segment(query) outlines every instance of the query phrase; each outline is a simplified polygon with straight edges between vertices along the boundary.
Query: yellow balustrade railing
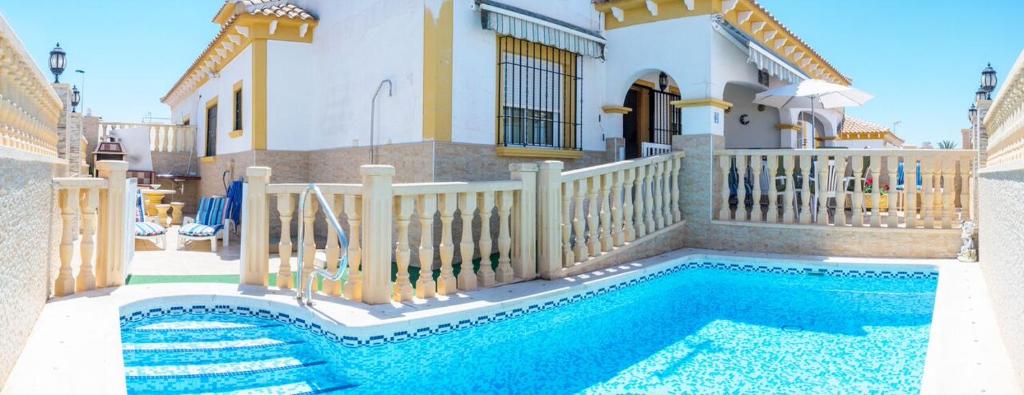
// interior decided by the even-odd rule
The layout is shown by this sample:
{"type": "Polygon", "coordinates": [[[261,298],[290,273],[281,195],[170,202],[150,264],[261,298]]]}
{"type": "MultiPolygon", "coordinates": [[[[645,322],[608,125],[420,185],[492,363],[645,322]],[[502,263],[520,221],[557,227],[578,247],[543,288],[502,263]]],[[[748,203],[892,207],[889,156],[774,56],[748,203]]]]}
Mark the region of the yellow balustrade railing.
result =
{"type": "Polygon", "coordinates": [[[0,146],[50,157],[57,157],[57,128],[63,105],[55,90],[35,65],[32,59],[6,21],[0,15],[0,85],[0,146]]]}
{"type": "Polygon", "coordinates": [[[149,134],[151,152],[188,152],[195,149],[196,127],[189,125],[173,125],[138,123],[103,122],[99,124],[97,134],[100,139],[108,135],[115,130],[134,128],[144,128],[149,134]]]}
{"type": "Polygon", "coordinates": [[[739,149],[716,151],[714,165],[719,185],[714,192],[714,218],[718,221],[820,226],[917,229],[952,228],[970,217],[971,174],[974,155],[970,150],[871,150],[820,149],[808,150],[739,149]]]}
{"type": "MultiPolygon", "coordinates": [[[[577,270],[624,245],[681,222],[679,179],[682,152],[564,172],[560,161],[511,164],[511,179],[502,181],[392,184],[393,166],[363,166],[361,184],[317,184],[349,238],[349,274],[345,282],[324,281],[317,292],[372,304],[424,299],[540,277],[553,278],[564,276],[568,267],[577,270]],[[415,259],[422,273],[414,282],[410,276],[410,267],[415,259]],[[563,251],[579,251],[563,261],[563,251]],[[439,272],[436,280],[429,274],[435,269],[439,272]],[[473,262],[479,258],[480,266],[474,271],[473,262]],[[392,261],[397,271],[392,282],[392,261]]],[[[271,200],[275,200],[280,229],[277,247],[281,261],[275,287],[292,288],[297,280],[305,282],[316,263],[315,226],[320,210],[316,201],[308,202],[304,212],[296,213],[296,199],[308,184],[270,184],[270,168],[252,166],[248,169],[243,230],[243,284],[268,286],[271,200]],[[294,280],[289,264],[295,248],[303,248],[303,272],[294,280]],[[303,221],[303,246],[292,246],[292,221],[303,221]]],[[[327,271],[337,270],[339,247],[335,230],[329,227],[323,253],[327,271]]]]}
{"type": "Polygon", "coordinates": [[[1013,67],[1003,82],[1000,91],[988,111],[984,121],[988,134],[987,156],[986,166],[998,166],[1002,164],[1024,160],[1024,51],[1022,51],[1013,67]]]}

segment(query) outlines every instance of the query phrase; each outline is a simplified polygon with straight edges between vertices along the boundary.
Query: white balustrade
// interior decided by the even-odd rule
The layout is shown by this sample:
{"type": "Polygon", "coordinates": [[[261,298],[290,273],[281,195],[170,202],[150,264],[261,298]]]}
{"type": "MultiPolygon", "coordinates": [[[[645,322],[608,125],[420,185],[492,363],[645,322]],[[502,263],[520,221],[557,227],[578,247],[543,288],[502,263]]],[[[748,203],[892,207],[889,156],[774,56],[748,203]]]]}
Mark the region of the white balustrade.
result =
{"type": "Polygon", "coordinates": [[[97,136],[101,140],[115,130],[134,128],[145,128],[149,134],[150,140],[150,148],[152,152],[164,152],[168,153],[177,152],[188,152],[194,149],[196,136],[196,127],[189,125],[175,125],[140,123],[101,122],[97,131],[97,136]]]}
{"type": "Polygon", "coordinates": [[[973,154],[967,150],[870,150],[822,149],[806,150],[763,149],[717,150],[714,163],[722,184],[713,200],[717,205],[715,219],[721,221],[878,228],[882,229],[909,228],[954,228],[969,216],[970,179],[973,154]],[[767,214],[761,215],[760,206],[767,201],[767,214]]]}
{"type": "Polygon", "coordinates": [[[58,141],[57,128],[61,113],[65,111],[61,100],[48,79],[44,76],[9,25],[0,17],[0,87],[0,147],[51,157],[57,157],[57,145],[58,141]]]}

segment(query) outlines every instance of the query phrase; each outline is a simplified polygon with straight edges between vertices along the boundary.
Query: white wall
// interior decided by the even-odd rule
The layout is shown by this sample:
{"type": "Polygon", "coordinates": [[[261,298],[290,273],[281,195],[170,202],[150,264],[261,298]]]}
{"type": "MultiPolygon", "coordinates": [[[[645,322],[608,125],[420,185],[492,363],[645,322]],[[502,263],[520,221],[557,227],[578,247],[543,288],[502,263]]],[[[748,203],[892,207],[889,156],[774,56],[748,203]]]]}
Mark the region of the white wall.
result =
{"type": "Polygon", "coordinates": [[[732,83],[726,85],[724,92],[724,100],[734,104],[729,112],[724,114],[725,122],[725,140],[726,148],[780,148],[780,132],[776,125],[780,123],[778,109],[766,106],[763,111],[759,111],[753,101],[756,93],[764,89],[732,83]],[[740,120],[743,115],[747,115],[748,124],[743,125],[740,120]]]}
{"type": "Polygon", "coordinates": [[[318,132],[314,127],[317,114],[312,103],[315,97],[314,93],[317,89],[313,74],[310,70],[314,58],[313,46],[305,43],[270,41],[268,45],[267,86],[267,149],[272,150],[306,150],[314,146],[318,132]]]}
{"type": "MultiPolygon", "coordinates": [[[[496,120],[495,107],[497,84],[497,67],[496,63],[497,39],[495,32],[481,28],[481,15],[473,0],[454,0],[454,19],[453,66],[452,138],[454,142],[481,144],[496,144],[496,120]]],[[[581,80],[582,95],[581,120],[583,132],[583,149],[588,150],[605,150],[602,134],[602,126],[599,122],[600,110],[604,93],[604,63],[598,59],[583,57],[582,62],[581,80]]],[[[600,23],[599,15],[588,1],[575,2],[532,0],[523,0],[509,3],[521,8],[595,31],[600,23]]]]}
{"type": "MultiPolygon", "coordinates": [[[[315,54],[310,65],[293,72],[309,73],[313,82],[311,89],[294,94],[307,97],[298,104],[310,107],[314,115],[306,131],[294,130],[296,143],[288,145],[294,149],[318,149],[369,145],[371,100],[382,79],[392,79],[394,96],[379,98],[376,131],[378,144],[422,141],[422,117],[423,23],[426,0],[345,0],[295,0],[297,4],[308,9],[320,18],[310,50],[315,54]]],[[[270,108],[271,112],[281,110],[270,108]]]]}
{"type": "Polygon", "coordinates": [[[196,148],[199,156],[206,153],[206,103],[216,96],[218,105],[217,128],[217,155],[246,151],[250,149],[252,137],[251,96],[252,82],[251,75],[252,69],[251,65],[252,57],[251,46],[241,52],[214,77],[209,79],[186,99],[172,107],[172,121],[180,124],[184,118],[189,118],[198,131],[196,148]],[[243,79],[243,135],[238,138],[232,138],[228,135],[233,129],[233,85],[243,79]]]}

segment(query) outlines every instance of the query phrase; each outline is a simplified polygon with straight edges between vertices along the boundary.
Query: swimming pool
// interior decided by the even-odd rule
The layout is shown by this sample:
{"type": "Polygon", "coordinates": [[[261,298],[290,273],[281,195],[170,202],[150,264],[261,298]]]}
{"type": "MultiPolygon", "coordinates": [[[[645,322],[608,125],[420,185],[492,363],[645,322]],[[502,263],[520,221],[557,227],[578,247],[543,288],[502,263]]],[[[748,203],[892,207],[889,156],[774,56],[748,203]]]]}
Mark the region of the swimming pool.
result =
{"type": "Polygon", "coordinates": [[[517,309],[415,329],[362,338],[336,334],[315,323],[264,309],[226,305],[173,306],[130,313],[122,316],[122,337],[127,387],[130,393],[171,392],[324,393],[348,391],[362,393],[430,392],[435,393],[520,393],[783,392],[787,393],[918,392],[923,371],[938,274],[928,270],[908,271],[790,268],[751,263],[682,262],[642,277],[517,309]]]}

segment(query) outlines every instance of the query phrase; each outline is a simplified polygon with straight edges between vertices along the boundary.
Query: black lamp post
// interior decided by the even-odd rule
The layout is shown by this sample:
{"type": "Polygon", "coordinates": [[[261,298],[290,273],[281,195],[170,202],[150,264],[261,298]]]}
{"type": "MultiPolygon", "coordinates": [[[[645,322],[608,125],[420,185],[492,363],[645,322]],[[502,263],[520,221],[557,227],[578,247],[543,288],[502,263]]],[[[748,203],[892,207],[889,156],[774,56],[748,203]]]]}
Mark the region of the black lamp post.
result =
{"type": "Polygon", "coordinates": [[[51,72],[55,75],[55,79],[54,83],[59,83],[59,76],[62,74],[66,67],[66,53],[60,46],[58,42],[56,46],[51,52],[50,50],[49,65],[51,72]]]}
{"type": "Polygon", "coordinates": [[[975,102],[978,102],[983,100],[987,100],[989,97],[989,92],[985,90],[984,86],[980,86],[976,92],[975,102]]]}
{"type": "Polygon", "coordinates": [[[664,92],[665,90],[668,86],[668,77],[666,73],[662,72],[660,72],[658,79],[659,89],[660,91],[664,92]]]}
{"type": "Polygon", "coordinates": [[[996,71],[992,68],[990,62],[986,67],[981,74],[981,89],[985,90],[987,94],[993,92],[996,85],[997,81],[996,71]]]}
{"type": "Polygon", "coordinates": [[[977,114],[977,109],[976,104],[972,103],[968,111],[969,119],[969,121],[973,123],[977,114]]]}
{"type": "Polygon", "coordinates": [[[76,112],[76,108],[77,106],[80,102],[81,96],[80,97],[80,92],[77,88],[77,86],[73,86],[71,102],[73,110],[73,112],[76,112]]]}

